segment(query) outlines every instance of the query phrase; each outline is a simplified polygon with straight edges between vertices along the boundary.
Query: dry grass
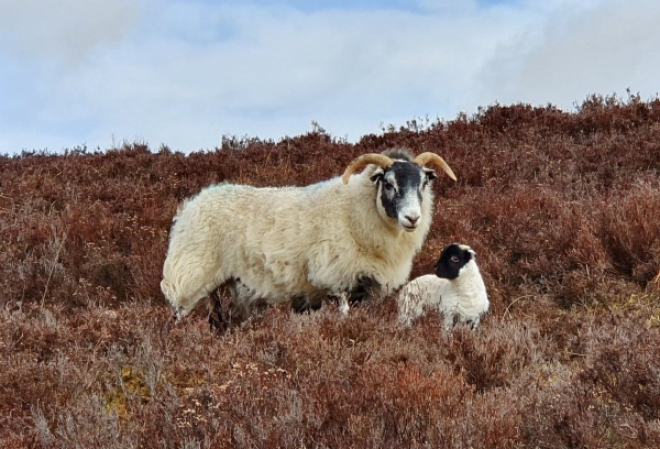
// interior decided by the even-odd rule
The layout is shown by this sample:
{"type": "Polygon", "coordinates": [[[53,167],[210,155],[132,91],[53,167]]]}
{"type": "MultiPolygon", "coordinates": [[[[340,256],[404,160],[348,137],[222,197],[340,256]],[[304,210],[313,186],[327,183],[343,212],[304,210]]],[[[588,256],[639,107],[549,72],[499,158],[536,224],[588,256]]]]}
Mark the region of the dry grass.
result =
{"type": "Polygon", "coordinates": [[[450,447],[637,448],[660,446],[660,180],[660,101],[590,97],[575,114],[523,105],[488,107],[474,116],[367,136],[353,146],[317,132],[280,142],[226,139],[218,151],[185,156],[162,148],[156,153],[141,145],[128,145],[99,155],[76,149],[65,155],[26,154],[14,158],[0,157],[0,371],[0,446],[8,448],[206,447],[221,448],[303,447],[314,448],[450,447]],[[272,307],[219,335],[210,331],[203,306],[176,326],[158,288],[171,219],[179,201],[212,182],[229,181],[261,185],[307,184],[339,174],[356,155],[394,145],[406,145],[417,151],[434,150],[444,157],[460,178],[455,185],[443,179],[434,186],[438,200],[432,230],[423,252],[416,258],[413,275],[429,273],[443,245],[456,241],[468,243],[477,251],[492,307],[476,332],[459,327],[450,333],[441,332],[441,317],[431,313],[409,329],[397,329],[395,301],[365,302],[342,319],[332,303],[311,314],[296,314],[284,307],[272,307]]]}

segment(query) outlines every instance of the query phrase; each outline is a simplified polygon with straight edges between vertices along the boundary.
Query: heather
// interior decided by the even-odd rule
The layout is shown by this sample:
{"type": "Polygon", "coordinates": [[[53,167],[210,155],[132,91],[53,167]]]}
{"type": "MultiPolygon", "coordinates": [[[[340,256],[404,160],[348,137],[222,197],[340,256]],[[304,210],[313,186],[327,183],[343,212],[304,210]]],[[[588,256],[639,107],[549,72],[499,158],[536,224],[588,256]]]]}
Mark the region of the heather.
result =
{"type": "Polygon", "coordinates": [[[185,155],[165,147],[128,144],[99,153],[81,147],[59,155],[32,152],[0,160],[0,446],[10,448],[128,447],[245,448],[280,447],[334,448],[430,447],[660,448],[660,288],[654,281],[660,265],[660,100],[591,96],[571,113],[548,107],[494,105],[449,121],[415,120],[349,144],[320,130],[277,142],[227,137],[218,149],[185,155]],[[205,303],[182,323],[175,323],[159,288],[169,228],[178,203],[213,182],[239,182],[259,186],[304,185],[338,175],[353,158],[365,152],[378,152],[397,144],[442,155],[458,176],[456,184],[441,175],[433,187],[437,198],[432,229],[424,248],[415,260],[413,276],[430,273],[443,245],[454,242],[468,243],[476,250],[492,306],[476,332],[460,326],[449,333],[441,331],[441,316],[431,313],[409,329],[397,329],[394,298],[362,302],[342,318],[331,301],[315,312],[299,314],[283,306],[269,307],[219,333],[209,328],[205,303]]]}

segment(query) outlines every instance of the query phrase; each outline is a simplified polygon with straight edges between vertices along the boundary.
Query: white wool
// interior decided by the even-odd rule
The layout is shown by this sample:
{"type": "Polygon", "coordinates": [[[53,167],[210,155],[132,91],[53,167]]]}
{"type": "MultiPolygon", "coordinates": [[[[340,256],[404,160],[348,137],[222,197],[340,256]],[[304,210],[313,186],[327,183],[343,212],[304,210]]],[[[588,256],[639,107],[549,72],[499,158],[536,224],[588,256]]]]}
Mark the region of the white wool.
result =
{"type": "Polygon", "coordinates": [[[397,298],[399,312],[398,317],[399,323],[407,327],[411,325],[414,320],[424,315],[427,309],[435,310],[443,314],[444,318],[443,328],[449,330],[453,325],[455,315],[461,323],[472,322],[472,328],[478,327],[481,315],[489,309],[489,303],[484,282],[477,265],[474,260],[470,260],[460,271],[456,279],[450,280],[438,277],[434,274],[421,276],[408,283],[401,291],[397,298]]]}

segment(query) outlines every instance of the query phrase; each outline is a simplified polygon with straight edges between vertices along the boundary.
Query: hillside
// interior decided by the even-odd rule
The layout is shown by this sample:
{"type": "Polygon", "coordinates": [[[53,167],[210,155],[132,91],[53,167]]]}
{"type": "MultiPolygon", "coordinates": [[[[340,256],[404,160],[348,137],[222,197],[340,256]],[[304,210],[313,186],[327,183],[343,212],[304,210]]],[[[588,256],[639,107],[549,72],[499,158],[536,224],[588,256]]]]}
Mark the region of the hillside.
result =
{"type": "Polygon", "coordinates": [[[136,144],[97,153],[79,149],[60,155],[32,153],[0,158],[0,446],[4,448],[210,447],[225,448],[295,447],[572,448],[660,447],[660,286],[652,282],[660,267],[660,101],[592,96],[573,113],[524,105],[492,106],[448,122],[409,123],[407,127],[367,136],[353,146],[319,131],[278,142],[227,139],[217,151],[187,155],[136,144]],[[395,301],[367,301],[342,319],[333,303],[312,314],[296,314],[285,307],[271,307],[248,321],[219,334],[209,331],[206,306],[200,306],[185,322],[175,324],[159,287],[169,228],[179,202],[209,184],[226,180],[260,186],[303,185],[339,175],[351,160],[364,152],[379,152],[396,144],[439,153],[459,176],[457,184],[441,176],[433,187],[437,198],[433,225],[425,247],[414,263],[413,277],[430,271],[442,247],[451,242],[469,243],[476,251],[491,300],[491,309],[476,332],[461,327],[444,334],[439,316],[432,313],[407,330],[397,329],[395,301]]]}

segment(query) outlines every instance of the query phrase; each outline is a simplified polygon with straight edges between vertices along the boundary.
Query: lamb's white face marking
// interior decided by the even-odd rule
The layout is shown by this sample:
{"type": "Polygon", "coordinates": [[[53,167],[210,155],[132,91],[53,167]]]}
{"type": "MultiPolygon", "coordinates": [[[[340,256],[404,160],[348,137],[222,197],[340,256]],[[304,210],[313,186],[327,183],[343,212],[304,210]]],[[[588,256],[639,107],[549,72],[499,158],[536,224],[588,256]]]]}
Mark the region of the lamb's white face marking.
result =
{"type": "Polygon", "coordinates": [[[474,270],[476,266],[476,262],[472,259],[463,266],[459,270],[458,280],[465,272],[474,271],[474,270]]]}

